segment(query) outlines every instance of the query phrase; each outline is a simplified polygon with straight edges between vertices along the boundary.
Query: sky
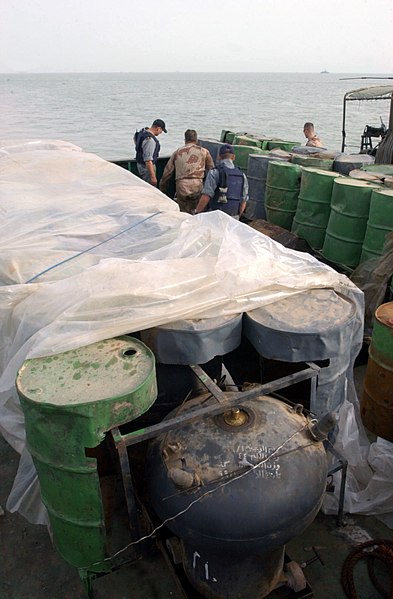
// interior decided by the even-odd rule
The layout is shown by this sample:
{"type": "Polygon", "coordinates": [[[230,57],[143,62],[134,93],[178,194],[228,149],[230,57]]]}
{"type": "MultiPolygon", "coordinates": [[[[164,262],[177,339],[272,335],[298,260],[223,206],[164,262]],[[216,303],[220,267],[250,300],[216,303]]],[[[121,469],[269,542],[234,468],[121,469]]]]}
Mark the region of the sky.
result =
{"type": "Polygon", "coordinates": [[[319,72],[324,69],[339,73],[393,73],[393,0],[214,0],[0,0],[0,73],[100,72],[319,72]]]}

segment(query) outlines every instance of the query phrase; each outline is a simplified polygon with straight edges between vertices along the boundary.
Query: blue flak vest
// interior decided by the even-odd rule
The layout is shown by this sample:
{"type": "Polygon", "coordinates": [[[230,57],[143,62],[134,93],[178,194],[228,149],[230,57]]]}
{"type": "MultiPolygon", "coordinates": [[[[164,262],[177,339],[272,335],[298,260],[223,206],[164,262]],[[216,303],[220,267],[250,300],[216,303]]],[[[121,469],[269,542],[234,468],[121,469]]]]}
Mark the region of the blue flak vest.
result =
{"type": "Polygon", "coordinates": [[[241,202],[243,201],[243,196],[244,178],[241,169],[237,167],[231,168],[219,163],[216,168],[219,172],[219,182],[214,197],[209,201],[209,210],[220,210],[232,216],[238,215],[241,202]],[[226,201],[225,203],[222,202],[223,196],[226,201]]]}
{"type": "Polygon", "coordinates": [[[144,165],[145,163],[143,156],[142,143],[143,145],[144,140],[150,137],[155,141],[156,145],[153,155],[153,163],[156,164],[159,154],[160,148],[160,144],[157,138],[150,132],[145,128],[140,131],[135,133],[134,138],[135,147],[136,153],[136,159],[137,163],[144,165]]]}

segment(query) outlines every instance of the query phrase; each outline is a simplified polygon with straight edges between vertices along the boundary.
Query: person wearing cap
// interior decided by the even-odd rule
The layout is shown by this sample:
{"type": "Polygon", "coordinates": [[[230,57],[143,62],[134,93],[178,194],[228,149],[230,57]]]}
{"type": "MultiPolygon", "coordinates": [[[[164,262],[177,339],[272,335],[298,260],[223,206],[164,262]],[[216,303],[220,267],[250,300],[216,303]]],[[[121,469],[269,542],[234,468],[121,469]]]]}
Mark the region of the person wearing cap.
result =
{"type": "Polygon", "coordinates": [[[209,151],[205,148],[198,145],[197,131],[191,129],[187,129],[184,134],[185,140],[185,144],[176,150],[171,156],[165,167],[160,183],[160,190],[165,193],[172,175],[175,173],[176,191],[175,200],[178,204],[181,212],[185,212],[193,215],[201,194],[203,185],[203,181],[206,171],[214,168],[214,163],[209,151]]]}
{"type": "Polygon", "coordinates": [[[235,156],[233,147],[229,144],[224,144],[220,146],[217,167],[212,170],[208,171],[203,188],[201,197],[195,211],[195,215],[206,210],[220,210],[228,214],[238,220],[244,211],[248,197],[248,182],[244,173],[234,163],[235,156]]]}
{"type": "Polygon", "coordinates": [[[160,119],[155,119],[151,126],[135,132],[134,139],[138,172],[141,178],[154,186],[157,186],[156,165],[160,150],[160,144],[158,140],[158,137],[162,132],[167,133],[165,122],[160,119]]]}

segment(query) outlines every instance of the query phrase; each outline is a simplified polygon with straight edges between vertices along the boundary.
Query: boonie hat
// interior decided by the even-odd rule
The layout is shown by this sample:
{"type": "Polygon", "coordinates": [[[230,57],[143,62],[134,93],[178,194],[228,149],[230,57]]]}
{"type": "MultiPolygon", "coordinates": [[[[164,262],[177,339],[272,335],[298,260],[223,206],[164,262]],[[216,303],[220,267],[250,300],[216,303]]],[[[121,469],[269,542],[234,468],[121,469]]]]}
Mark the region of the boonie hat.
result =
{"type": "Polygon", "coordinates": [[[163,132],[166,133],[167,133],[167,128],[166,130],[165,122],[164,121],[160,119],[155,119],[153,123],[153,126],[156,126],[162,128],[163,132]]]}
{"type": "Polygon", "coordinates": [[[232,145],[228,144],[223,144],[219,149],[219,154],[220,156],[224,155],[228,153],[234,154],[234,149],[232,145]]]}

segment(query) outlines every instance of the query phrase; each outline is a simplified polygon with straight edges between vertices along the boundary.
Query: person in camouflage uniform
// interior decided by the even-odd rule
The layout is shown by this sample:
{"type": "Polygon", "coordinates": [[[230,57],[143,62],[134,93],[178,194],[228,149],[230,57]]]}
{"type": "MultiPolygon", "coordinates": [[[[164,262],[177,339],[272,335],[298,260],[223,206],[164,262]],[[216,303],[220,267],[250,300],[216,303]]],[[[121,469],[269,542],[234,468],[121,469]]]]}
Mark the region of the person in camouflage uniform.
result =
{"type": "Polygon", "coordinates": [[[214,162],[208,150],[202,147],[197,144],[198,139],[196,130],[189,129],[185,131],[185,145],[179,148],[173,153],[165,167],[160,183],[160,191],[166,192],[170,178],[175,172],[176,192],[175,201],[179,204],[180,211],[194,214],[197,205],[202,191],[205,174],[206,171],[214,168],[214,162]]]}

